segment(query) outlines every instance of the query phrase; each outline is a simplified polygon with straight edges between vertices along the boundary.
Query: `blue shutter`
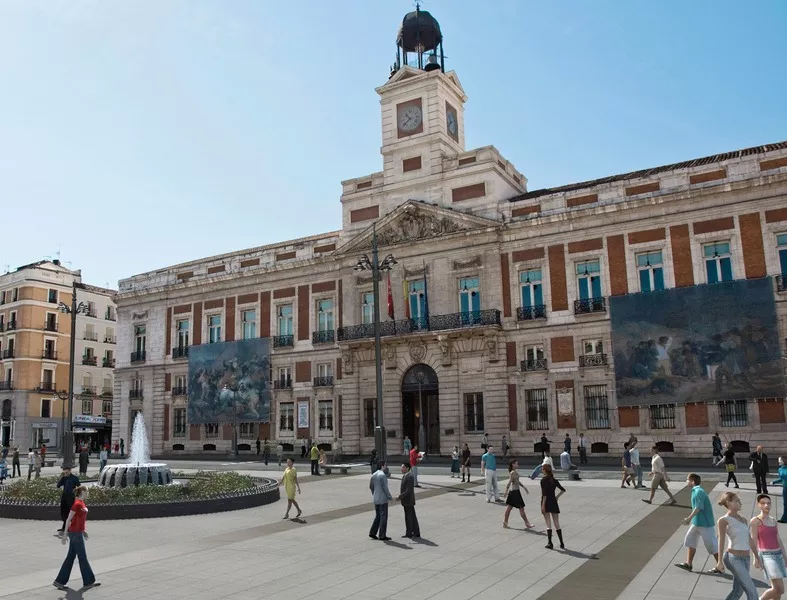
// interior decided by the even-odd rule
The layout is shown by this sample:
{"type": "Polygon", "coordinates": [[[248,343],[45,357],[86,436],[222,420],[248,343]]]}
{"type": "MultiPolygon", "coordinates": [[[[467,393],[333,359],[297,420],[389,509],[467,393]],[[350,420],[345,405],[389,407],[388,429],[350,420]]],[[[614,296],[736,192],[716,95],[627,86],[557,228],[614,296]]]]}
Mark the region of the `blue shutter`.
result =
{"type": "Polygon", "coordinates": [[[472,309],[475,313],[480,311],[480,292],[475,290],[475,294],[471,293],[471,299],[472,309]]]}
{"type": "Polygon", "coordinates": [[[591,281],[592,293],[593,294],[592,298],[597,299],[602,297],[601,284],[601,279],[598,275],[593,277],[591,277],[591,281]]]}
{"type": "Polygon", "coordinates": [[[706,266],[707,282],[710,284],[719,282],[717,269],[715,260],[706,260],[706,266]]]}
{"type": "Polygon", "coordinates": [[[410,314],[411,319],[417,319],[420,315],[419,309],[418,298],[417,294],[409,294],[410,314]]]}
{"type": "Polygon", "coordinates": [[[579,279],[578,283],[579,287],[579,294],[580,300],[584,300],[589,299],[589,292],[588,279],[585,277],[579,279]]]}
{"type": "Polygon", "coordinates": [[[531,285],[524,285],[521,287],[522,303],[522,307],[531,307],[531,291],[530,293],[531,285]]]}
{"type": "Polygon", "coordinates": [[[639,274],[641,292],[650,292],[651,290],[649,269],[640,269],[639,274]]]}
{"type": "Polygon", "coordinates": [[[732,281],[733,277],[732,275],[731,260],[729,257],[724,257],[720,259],[721,273],[721,281],[732,281]]]}
{"type": "Polygon", "coordinates": [[[654,290],[661,290],[665,289],[663,273],[663,269],[661,267],[653,268],[654,286],[654,290]]]}
{"type": "Polygon", "coordinates": [[[781,269],[780,273],[783,275],[787,275],[787,249],[783,249],[779,251],[780,265],[781,269]]]}
{"type": "MultiPolygon", "coordinates": [[[[542,284],[533,284],[533,297],[534,295],[533,304],[536,306],[540,306],[544,304],[543,299],[542,284]]],[[[787,252],[785,252],[786,257],[787,256],[787,252]]]]}

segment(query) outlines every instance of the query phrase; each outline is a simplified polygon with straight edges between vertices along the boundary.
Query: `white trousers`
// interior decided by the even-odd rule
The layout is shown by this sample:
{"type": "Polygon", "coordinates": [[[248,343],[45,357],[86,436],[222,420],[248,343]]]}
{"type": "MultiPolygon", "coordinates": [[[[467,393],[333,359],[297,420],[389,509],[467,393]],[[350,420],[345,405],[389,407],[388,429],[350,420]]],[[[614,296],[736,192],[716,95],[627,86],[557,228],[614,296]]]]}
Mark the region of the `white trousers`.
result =
{"type": "Polygon", "coordinates": [[[498,481],[496,475],[496,470],[491,470],[487,469],[485,472],[486,482],[486,496],[488,500],[493,498],[497,501],[499,500],[498,481]]]}

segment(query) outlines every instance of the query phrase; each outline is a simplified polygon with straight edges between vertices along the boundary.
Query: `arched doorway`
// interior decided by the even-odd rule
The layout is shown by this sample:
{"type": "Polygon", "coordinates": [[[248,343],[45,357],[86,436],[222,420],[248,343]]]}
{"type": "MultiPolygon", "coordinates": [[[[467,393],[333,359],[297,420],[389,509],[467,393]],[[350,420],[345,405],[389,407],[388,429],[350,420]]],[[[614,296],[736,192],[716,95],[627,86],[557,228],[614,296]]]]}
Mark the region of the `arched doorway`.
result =
{"type": "Polygon", "coordinates": [[[402,378],[402,410],[403,436],[409,436],[411,441],[418,444],[419,450],[431,454],[440,454],[439,401],[439,388],[438,379],[434,369],[425,364],[416,364],[409,368],[402,378]]]}

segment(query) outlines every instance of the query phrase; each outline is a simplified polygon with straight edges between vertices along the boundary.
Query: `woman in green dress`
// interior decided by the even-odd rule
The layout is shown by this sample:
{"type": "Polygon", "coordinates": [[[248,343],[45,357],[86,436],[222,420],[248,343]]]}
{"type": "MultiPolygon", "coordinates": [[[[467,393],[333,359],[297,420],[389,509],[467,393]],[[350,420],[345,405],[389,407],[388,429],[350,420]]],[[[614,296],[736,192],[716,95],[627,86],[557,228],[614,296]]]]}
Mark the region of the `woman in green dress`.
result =
{"type": "Polygon", "coordinates": [[[296,490],[299,495],[301,492],[297,477],[297,473],[292,458],[288,458],[286,467],[279,485],[284,485],[285,491],[287,498],[287,507],[284,520],[289,519],[289,513],[292,506],[295,506],[298,512],[295,518],[301,517],[302,512],[295,498],[296,490]]]}

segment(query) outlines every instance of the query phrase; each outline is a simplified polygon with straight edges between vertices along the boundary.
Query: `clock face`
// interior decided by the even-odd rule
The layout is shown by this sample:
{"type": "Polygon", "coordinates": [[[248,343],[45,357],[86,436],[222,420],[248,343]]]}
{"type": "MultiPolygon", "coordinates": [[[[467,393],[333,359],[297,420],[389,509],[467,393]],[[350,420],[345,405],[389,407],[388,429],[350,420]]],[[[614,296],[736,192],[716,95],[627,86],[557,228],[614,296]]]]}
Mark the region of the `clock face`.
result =
{"type": "Polygon", "coordinates": [[[405,132],[415,131],[422,123],[422,115],[420,107],[413,105],[411,105],[400,111],[398,118],[398,123],[399,129],[405,132]]]}
{"type": "Polygon", "coordinates": [[[457,118],[455,113],[450,110],[447,114],[447,128],[450,134],[455,135],[457,134],[457,118]]]}

